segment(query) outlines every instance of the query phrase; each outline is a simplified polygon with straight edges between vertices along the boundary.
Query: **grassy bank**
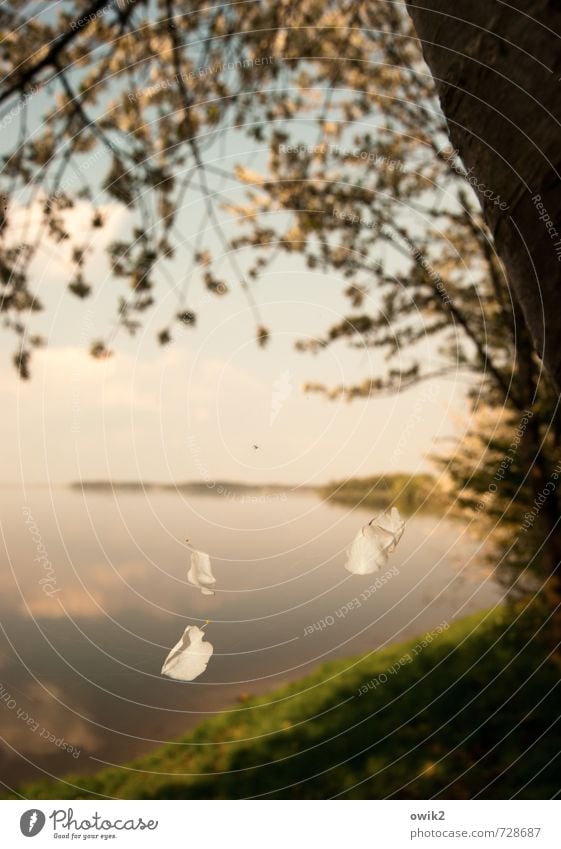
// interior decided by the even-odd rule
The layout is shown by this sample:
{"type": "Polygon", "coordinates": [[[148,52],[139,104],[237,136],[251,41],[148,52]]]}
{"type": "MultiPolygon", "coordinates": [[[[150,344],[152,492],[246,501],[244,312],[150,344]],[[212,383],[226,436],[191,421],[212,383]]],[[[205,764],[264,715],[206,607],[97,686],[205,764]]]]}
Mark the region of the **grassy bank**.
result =
{"type": "Polygon", "coordinates": [[[346,481],[334,482],[319,488],[323,498],[352,506],[362,506],[375,510],[384,509],[390,506],[397,506],[403,514],[410,514],[416,511],[435,511],[445,506],[446,498],[439,489],[436,479],[428,474],[409,475],[405,474],[392,474],[380,476],[350,479],[346,481]]]}
{"type": "Polygon", "coordinates": [[[285,798],[327,798],[340,794],[346,798],[424,797],[469,798],[478,794],[483,798],[548,798],[560,789],[559,673],[538,638],[527,642],[539,626],[534,614],[499,609],[458,621],[406,662],[420,641],[416,640],[351,659],[324,664],[305,679],[209,719],[176,744],[165,746],[121,768],[109,768],[95,775],[31,784],[18,789],[29,799],[113,797],[126,798],[234,798],[258,796],[285,798]],[[386,675],[388,680],[359,696],[365,683],[386,675]]]}

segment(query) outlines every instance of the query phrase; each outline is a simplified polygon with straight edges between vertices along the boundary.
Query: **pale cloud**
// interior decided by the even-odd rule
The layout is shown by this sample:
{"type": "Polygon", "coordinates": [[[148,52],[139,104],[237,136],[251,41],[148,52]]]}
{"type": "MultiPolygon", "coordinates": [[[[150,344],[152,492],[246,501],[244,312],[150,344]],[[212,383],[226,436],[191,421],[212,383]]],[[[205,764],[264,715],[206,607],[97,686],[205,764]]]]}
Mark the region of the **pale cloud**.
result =
{"type": "MultiPolygon", "coordinates": [[[[257,482],[321,482],[336,478],[429,468],[423,456],[434,449],[434,438],[451,435],[450,410],[461,402],[459,388],[443,382],[429,399],[414,391],[398,396],[373,401],[361,400],[352,404],[306,395],[296,388],[285,400],[271,428],[271,394],[279,373],[279,357],[232,360],[216,356],[202,357],[200,350],[181,348],[179,343],[164,349],[151,348],[137,339],[137,353],[118,351],[110,360],[94,360],[80,346],[50,347],[36,352],[33,364],[33,379],[25,384],[17,379],[8,361],[0,362],[0,402],[5,413],[0,420],[0,437],[15,449],[7,454],[3,470],[4,480],[60,482],[82,478],[169,480],[229,479],[257,482]]],[[[289,365],[297,387],[307,363],[295,358],[289,365]]]]}
{"type": "MultiPolygon", "coordinates": [[[[4,467],[4,474],[14,482],[20,478],[19,461],[26,480],[57,480],[83,477],[178,478],[180,469],[189,475],[189,458],[185,443],[193,420],[201,424],[200,409],[216,425],[217,419],[235,415],[240,399],[247,408],[267,392],[267,387],[240,369],[215,358],[197,365],[191,352],[172,347],[151,360],[122,353],[103,361],[93,359],[80,347],[40,349],[35,355],[32,382],[19,382],[7,362],[0,370],[0,401],[9,412],[0,422],[0,433],[7,444],[17,445],[19,450],[11,455],[12,464],[4,467]]],[[[195,469],[191,468],[191,477],[197,477],[195,469]]]]}
{"type": "MultiPolygon", "coordinates": [[[[76,200],[73,208],[63,211],[62,218],[66,229],[70,235],[70,239],[63,242],[57,242],[45,234],[38,252],[31,265],[32,278],[37,285],[59,283],[66,280],[75,268],[71,260],[73,244],[83,245],[85,236],[90,237],[87,243],[88,251],[84,268],[86,274],[91,270],[97,270],[107,247],[123,229],[129,217],[128,211],[121,204],[113,203],[102,204],[96,207],[91,202],[84,200],[76,200]],[[91,230],[91,222],[95,211],[100,212],[105,222],[103,227],[91,230]]],[[[8,245],[13,246],[24,241],[31,244],[35,242],[41,230],[42,208],[46,199],[45,194],[40,194],[29,207],[16,203],[11,205],[5,238],[8,245]]]]}

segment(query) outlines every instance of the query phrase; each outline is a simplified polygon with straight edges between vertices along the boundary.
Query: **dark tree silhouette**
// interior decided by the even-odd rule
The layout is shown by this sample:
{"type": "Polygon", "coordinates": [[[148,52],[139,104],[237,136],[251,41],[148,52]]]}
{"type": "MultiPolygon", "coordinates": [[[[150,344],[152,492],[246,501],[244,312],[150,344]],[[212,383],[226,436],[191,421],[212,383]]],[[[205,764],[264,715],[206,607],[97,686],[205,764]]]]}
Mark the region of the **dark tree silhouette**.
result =
{"type": "Polygon", "coordinates": [[[561,101],[560,96],[561,58],[561,5],[540,0],[514,2],[458,0],[452,4],[443,0],[406,0],[420,40],[424,56],[433,73],[452,142],[466,165],[477,177],[481,186],[478,193],[497,251],[506,268],[509,281],[520,304],[537,350],[560,389],[561,385],[561,181],[561,101]],[[506,203],[502,210],[489,195],[498,194],[506,203]]]}

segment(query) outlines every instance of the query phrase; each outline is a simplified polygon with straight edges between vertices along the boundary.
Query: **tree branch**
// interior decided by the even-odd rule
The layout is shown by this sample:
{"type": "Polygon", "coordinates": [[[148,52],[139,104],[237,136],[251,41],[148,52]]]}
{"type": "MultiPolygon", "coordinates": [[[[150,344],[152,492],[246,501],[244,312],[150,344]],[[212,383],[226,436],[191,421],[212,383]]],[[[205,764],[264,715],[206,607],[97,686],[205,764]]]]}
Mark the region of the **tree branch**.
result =
{"type": "MultiPolygon", "coordinates": [[[[97,13],[109,5],[108,0],[95,0],[88,9],[84,11],[83,16],[75,22],[73,27],[60,35],[53,43],[50,49],[42,59],[20,72],[16,70],[6,77],[4,81],[4,90],[0,92],[0,104],[18,91],[22,91],[42,70],[48,67],[56,67],[57,60],[62,51],[78,37],[95,19],[97,13]]],[[[130,15],[134,6],[140,0],[128,0],[129,5],[125,11],[119,9],[120,15],[116,20],[120,21],[122,25],[130,15]]]]}

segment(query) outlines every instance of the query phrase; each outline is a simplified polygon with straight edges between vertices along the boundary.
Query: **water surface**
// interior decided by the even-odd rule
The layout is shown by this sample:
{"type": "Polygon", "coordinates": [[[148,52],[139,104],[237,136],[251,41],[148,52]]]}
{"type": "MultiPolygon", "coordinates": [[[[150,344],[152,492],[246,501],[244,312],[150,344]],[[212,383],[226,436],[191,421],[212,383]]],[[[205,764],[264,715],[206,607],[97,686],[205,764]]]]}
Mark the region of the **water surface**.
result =
{"type": "Polygon", "coordinates": [[[236,709],[241,697],[301,677],[320,662],[374,650],[491,605],[502,597],[501,589],[479,568],[477,550],[462,524],[426,515],[411,518],[390,564],[396,571],[382,588],[368,594],[376,576],[352,576],[343,569],[345,549],[360,526],[372,517],[365,511],[323,502],[311,494],[193,496],[177,492],[109,493],[33,489],[0,491],[4,567],[1,575],[0,714],[3,742],[0,776],[8,785],[19,779],[99,769],[101,763],[118,764],[178,735],[220,709],[236,709]],[[204,676],[187,685],[158,675],[164,658],[187,624],[199,624],[210,618],[207,633],[216,650],[204,676]],[[187,563],[186,537],[194,545],[211,553],[218,585],[215,597],[205,597],[186,583],[187,563]]]}

